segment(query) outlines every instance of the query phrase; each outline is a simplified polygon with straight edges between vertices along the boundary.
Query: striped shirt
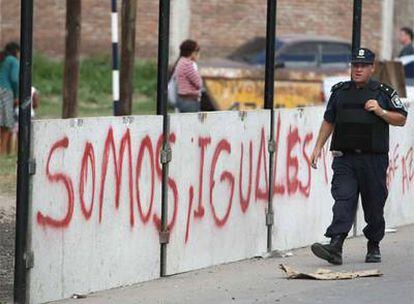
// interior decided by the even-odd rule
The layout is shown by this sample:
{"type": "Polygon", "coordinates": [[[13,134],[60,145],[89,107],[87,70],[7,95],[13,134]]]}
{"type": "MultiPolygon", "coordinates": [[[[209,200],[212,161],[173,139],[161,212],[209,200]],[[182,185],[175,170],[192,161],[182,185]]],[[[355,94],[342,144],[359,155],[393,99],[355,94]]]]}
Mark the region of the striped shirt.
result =
{"type": "Polygon", "coordinates": [[[202,79],[197,69],[195,62],[188,58],[181,57],[178,62],[174,73],[177,85],[179,95],[197,99],[198,100],[200,98],[202,86],[202,79]]]}

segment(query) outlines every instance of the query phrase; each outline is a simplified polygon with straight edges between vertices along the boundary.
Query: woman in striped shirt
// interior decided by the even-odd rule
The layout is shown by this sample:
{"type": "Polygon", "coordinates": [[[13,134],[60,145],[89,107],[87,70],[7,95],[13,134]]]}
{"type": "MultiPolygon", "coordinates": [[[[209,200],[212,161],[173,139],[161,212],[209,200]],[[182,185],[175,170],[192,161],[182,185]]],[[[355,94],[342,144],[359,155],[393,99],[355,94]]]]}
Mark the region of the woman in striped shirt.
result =
{"type": "Polygon", "coordinates": [[[185,40],[180,46],[180,56],[175,65],[173,72],[173,77],[175,77],[177,88],[177,106],[180,112],[198,112],[200,109],[200,104],[202,85],[202,79],[197,67],[197,61],[199,57],[200,47],[194,40],[185,40]]]}

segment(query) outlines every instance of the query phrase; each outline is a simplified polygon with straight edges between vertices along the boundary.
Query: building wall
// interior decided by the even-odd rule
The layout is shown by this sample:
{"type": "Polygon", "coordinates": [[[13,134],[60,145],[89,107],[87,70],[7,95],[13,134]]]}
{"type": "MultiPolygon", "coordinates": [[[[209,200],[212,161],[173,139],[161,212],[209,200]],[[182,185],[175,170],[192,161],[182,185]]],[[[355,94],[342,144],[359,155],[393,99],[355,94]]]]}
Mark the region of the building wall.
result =
{"type": "MultiPolygon", "coordinates": [[[[190,21],[182,25],[188,24],[190,37],[199,40],[203,49],[203,55],[207,57],[226,54],[248,39],[257,36],[265,36],[266,27],[266,0],[187,0],[191,14],[190,21]]],[[[318,0],[313,1],[297,0],[279,0],[278,5],[278,13],[277,31],[278,35],[294,33],[334,36],[350,40],[352,35],[352,0],[342,1],[318,0]]],[[[64,47],[65,23],[65,0],[34,0],[35,5],[34,28],[34,49],[55,56],[62,56],[64,47]]],[[[92,0],[82,0],[82,52],[87,55],[96,54],[106,54],[110,52],[110,1],[92,0]]],[[[151,58],[157,58],[158,1],[152,0],[138,0],[137,31],[137,54],[142,57],[151,58]]],[[[381,45],[381,0],[364,1],[362,36],[362,44],[379,52],[381,45]]],[[[0,0],[0,44],[3,45],[11,39],[18,40],[19,32],[19,19],[20,9],[18,1],[10,1],[0,0]]],[[[414,4],[414,0],[396,1],[396,10],[397,20],[412,20],[406,7],[414,4]]],[[[121,10],[121,0],[117,6],[121,10]]]]}

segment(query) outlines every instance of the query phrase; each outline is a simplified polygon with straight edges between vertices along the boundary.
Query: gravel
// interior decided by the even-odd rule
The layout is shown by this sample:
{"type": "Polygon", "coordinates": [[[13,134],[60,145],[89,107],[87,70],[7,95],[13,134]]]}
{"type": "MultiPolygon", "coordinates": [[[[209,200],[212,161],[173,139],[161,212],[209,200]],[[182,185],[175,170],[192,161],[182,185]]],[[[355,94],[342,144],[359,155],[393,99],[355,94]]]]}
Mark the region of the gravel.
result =
{"type": "Polygon", "coordinates": [[[14,252],[15,222],[15,217],[14,198],[1,195],[0,198],[1,203],[0,206],[0,303],[12,303],[13,285],[14,252]]]}

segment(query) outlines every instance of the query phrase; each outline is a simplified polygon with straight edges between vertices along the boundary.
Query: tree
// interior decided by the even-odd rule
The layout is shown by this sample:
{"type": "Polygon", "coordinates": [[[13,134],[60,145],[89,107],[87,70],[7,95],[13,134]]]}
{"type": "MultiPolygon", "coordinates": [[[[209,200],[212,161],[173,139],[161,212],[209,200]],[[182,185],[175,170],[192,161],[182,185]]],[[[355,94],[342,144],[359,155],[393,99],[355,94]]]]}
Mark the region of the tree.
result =
{"type": "Polygon", "coordinates": [[[120,78],[120,111],[119,115],[130,115],[132,112],[133,84],[133,77],[135,57],[135,44],[136,22],[137,0],[122,0],[121,19],[121,55],[120,78]]]}
{"type": "Polygon", "coordinates": [[[78,113],[77,97],[79,78],[79,54],[80,46],[81,24],[81,0],[66,0],[66,25],[65,48],[64,76],[63,85],[63,102],[62,117],[67,118],[76,117],[78,113]]]}

